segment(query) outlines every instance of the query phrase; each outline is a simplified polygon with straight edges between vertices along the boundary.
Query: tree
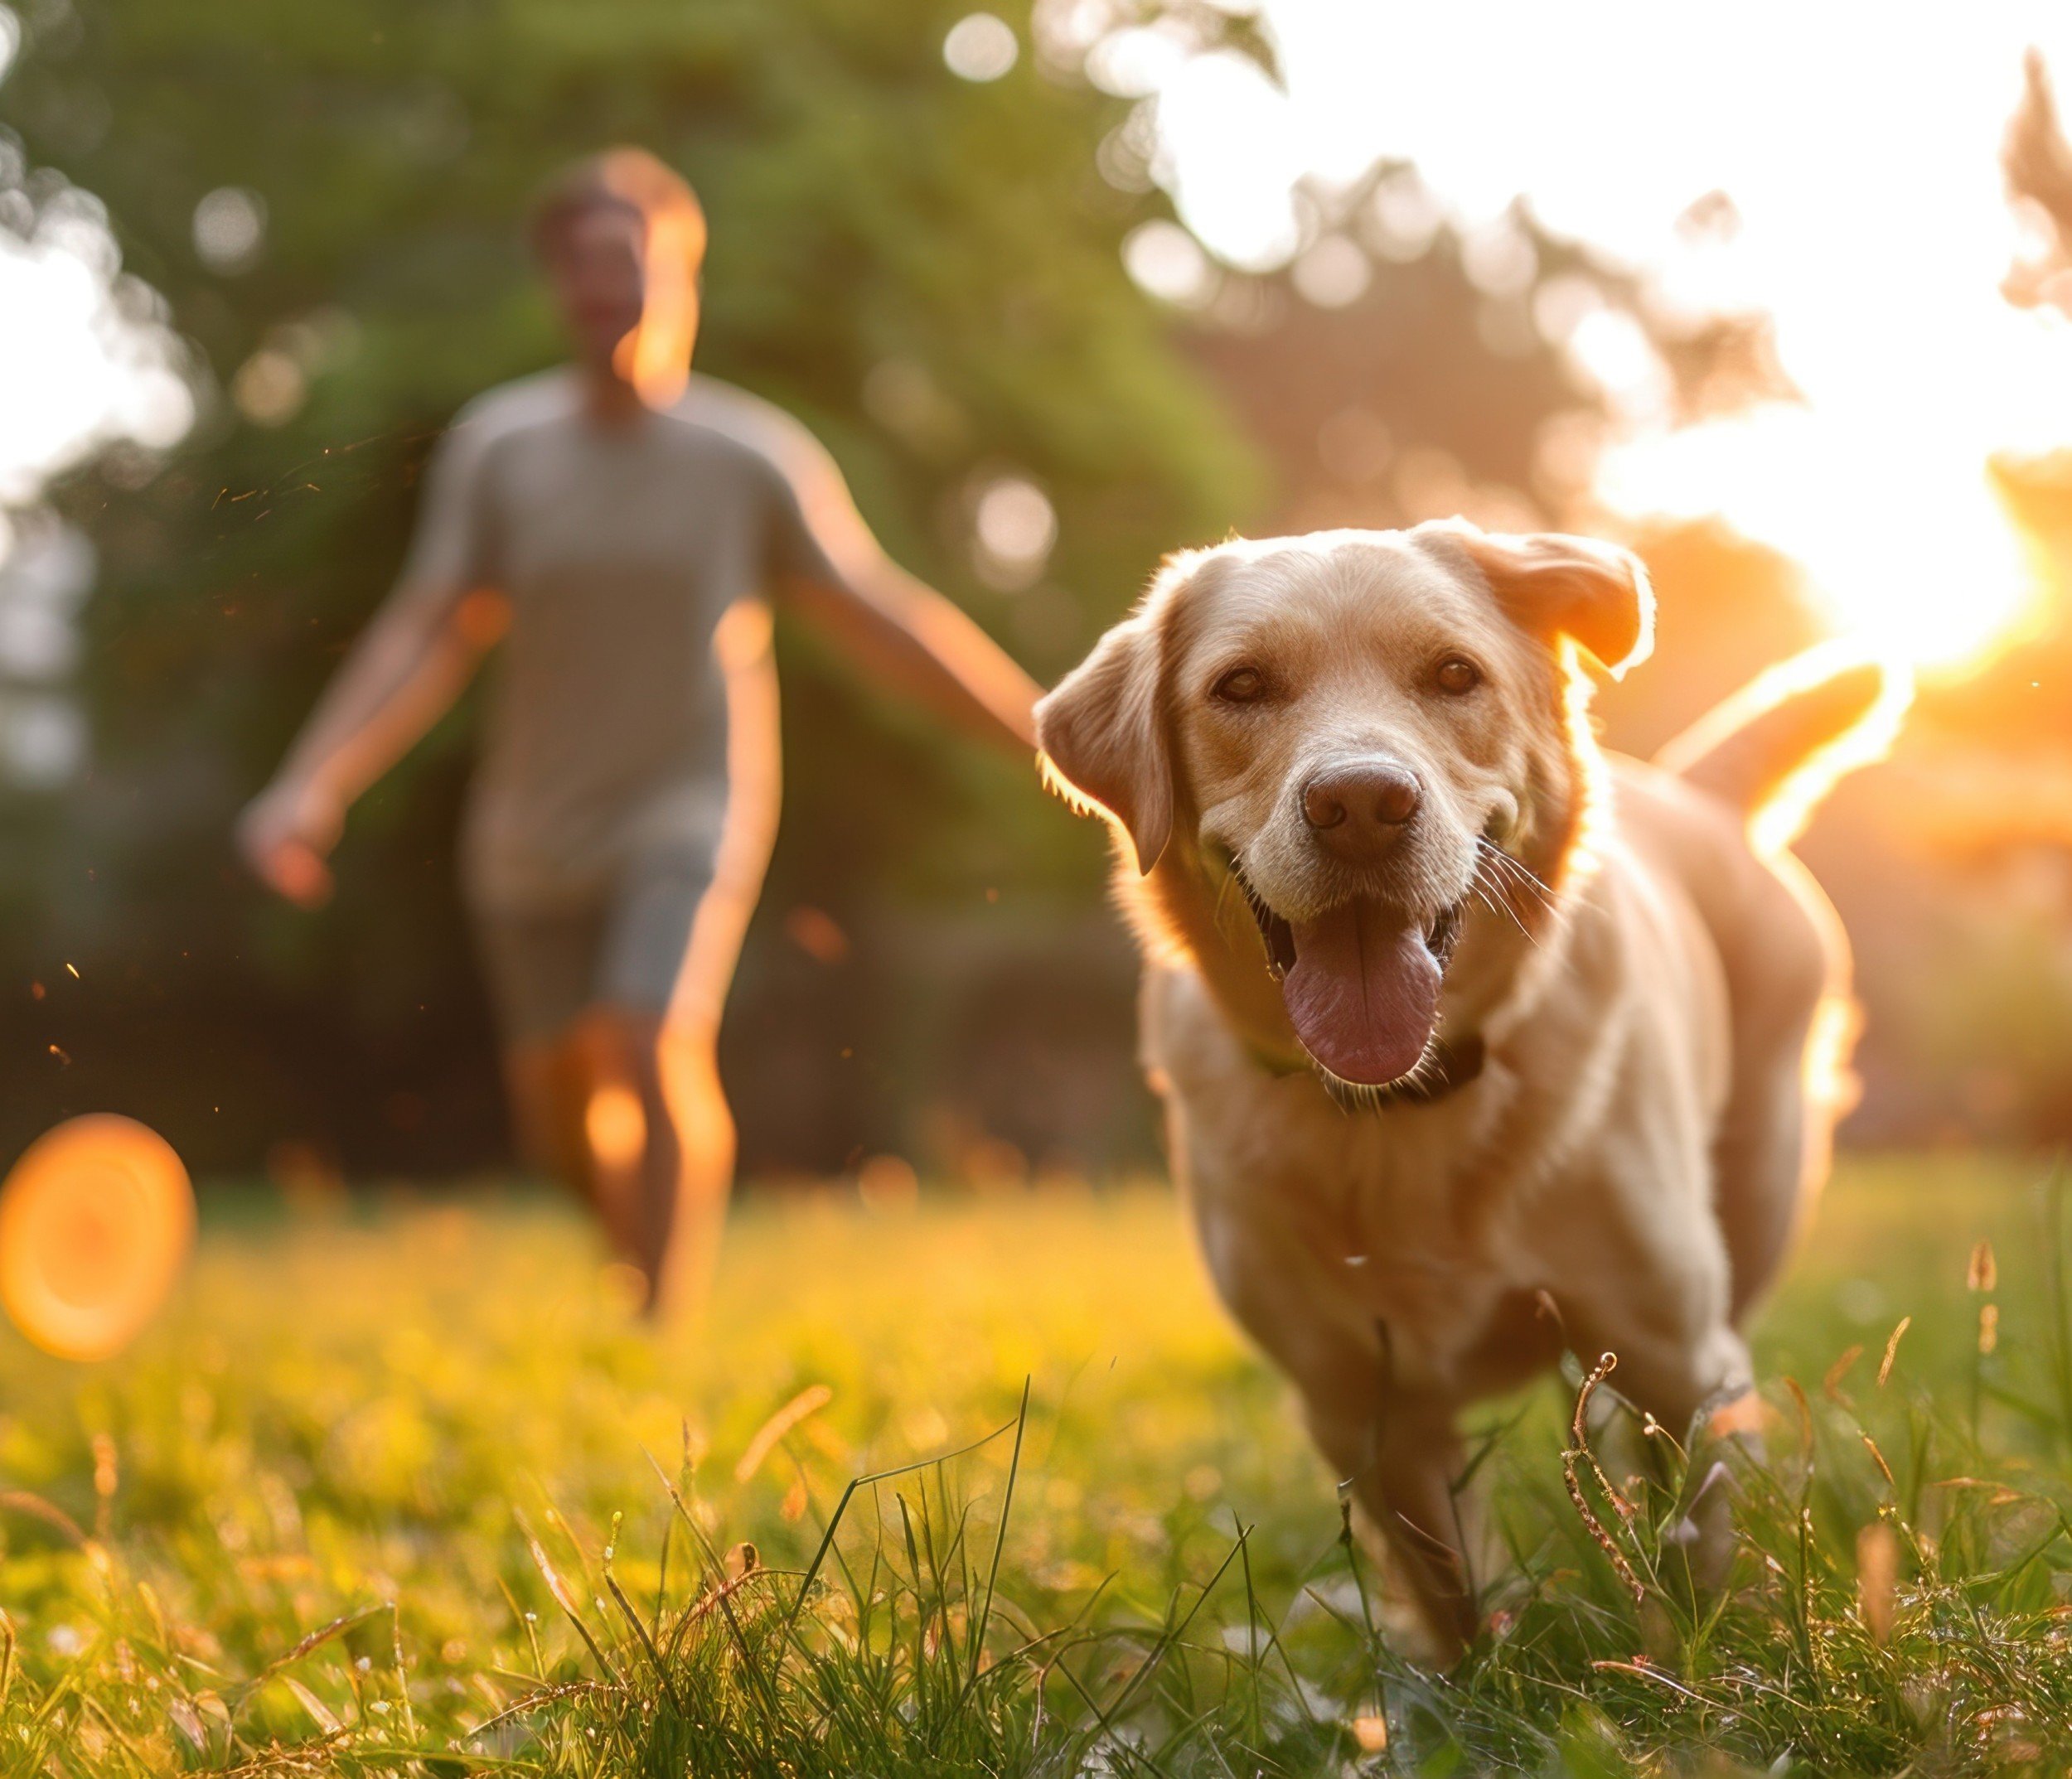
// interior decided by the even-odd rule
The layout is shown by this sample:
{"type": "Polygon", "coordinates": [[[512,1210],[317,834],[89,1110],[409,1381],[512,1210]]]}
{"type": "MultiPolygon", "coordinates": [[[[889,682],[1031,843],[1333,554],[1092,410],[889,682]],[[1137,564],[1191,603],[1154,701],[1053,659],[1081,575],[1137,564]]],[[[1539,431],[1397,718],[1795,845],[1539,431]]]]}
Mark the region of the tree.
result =
{"type": "MultiPolygon", "coordinates": [[[[249,1164],[273,1136],[310,1137],[364,1166],[477,1161],[496,1129],[488,1050],[450,886],[448,836],[469,747],[463,711],[355,817],[334,906],[313,921],[268,904],[233,865],[225,833],[395,571],[429,442],[465,399],[556,356],[552,324],[519,244],[527,195],[559,162],[616,140],[641,142],[690,174],[714,225],[700,365],[779,400],[829,442],[893,553],[967,602],[1040,673],[1054,673],[1121,607],[1163,549],[1249,516],[1247,454],[1120,266],[1119,244],[1141,205],[1101,184],[1092,161],[1111,103],[1021,62],[987,85],[956,78],[941,47],[961,9],[923,0],[716,0],[691,7],[637,0],[370,0],[347,8],[49,0],[32,9],[6,101],[30,155],[105,201],[128,266],[163,295],[195,350],[206,412],[188,442],[162,462],[119,453],[59,491],[101,552],[86,675],[95,761],[90,779],[6,864],[10,981],[46,998],[10,993],[0,1032],[39,1090],[11,1097],[2,1143],[86,1104],[123,1105],[153,1119],[200,1165],[249,1164]],[[974,501],[1002,476],[1034,484],[1060,519],[1038,584],[1009,596],[986,588],[971,544],[974,501]]],[[[734,1051],[751,1152],[825,1166],[853,1140],[896,1141],[912,1104],[867,1086],[901,1051],[904,971],[938,993],[926,946],[859,945],[845,965],[816,962],[783,937],[787,914],[807,904],[842,927],[985,927],[988,887],[1020,883],[1020,932],[1082,926],[1101,873],[1098,849],[1020,775],[922,733],[787,645],[788,814],[762,934],[746,967],[734,1051]]]]}

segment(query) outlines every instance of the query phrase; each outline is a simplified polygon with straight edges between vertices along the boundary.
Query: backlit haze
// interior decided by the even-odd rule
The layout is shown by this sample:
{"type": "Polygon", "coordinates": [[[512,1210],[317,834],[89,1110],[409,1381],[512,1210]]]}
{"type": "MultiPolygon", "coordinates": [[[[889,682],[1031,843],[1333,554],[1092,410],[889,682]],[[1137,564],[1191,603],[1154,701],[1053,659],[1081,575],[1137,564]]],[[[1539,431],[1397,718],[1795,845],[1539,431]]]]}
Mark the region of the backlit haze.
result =
{"type": "MultiPolygon", "coordinates": [[[[1267,0],[1266,14],[1286,77],[1283,93],[1234,53],[1188,59],[1173,41],[1138,30],[1101,45],[1092,71],[1111,90],[1156,94],[1161,171],[1188,226],[1222,259],[1259,269],[1285,262],[1300,246],[1289,194],[1305,174],[1350,178],[1378,156],[1410,159],[1464,225],[1495,227],[1521,195],[1547,225],[1650,272],[1671,302],[1770,312],[1784,371],[1805,397],[1672,433],[1660,376],[1629,321],[1605,311],[1567,317],[1569,350],[1610,391],[1625,430],[1600,462],[1597,494],[1617,514],[1721,516],[1803,564],[1837,630],[1880,653],[1931,668],[1963,665],[2020,629],[2031,599],[2021,549],[1988,484],[1987,461],[2072,442],[2072,324],[2055,312],[2016,310],[1997,291],[2022,237],[2002,193],[1997,150],[2031,42],[2072,77],[2072,17],[2034,0],[1939,15],[1851,6],[1759,4],[1720,11],[1648,4],[1400,6],[1379,0],[1267,0]],[[1677,227],[1695,200],[1726,192],[1738,224],[1704,232],[1677,227]]],[[[115,437],[165,446],[191,415],[148,293],[120,275],[95,205],[85,197],[50,215],[31,243],[0,233],[0,500],[30,497],[39,476],[115,437]]],[[[0,7],[0,70],[15,44],[14,17],[0,7]]]]}
{"type": "Polygon", "coordinates": [[[1165,175],[1188,225],[1222,258],[1261,268],[1285,260],[1298,244],[1287,194],[1304,172],[1348,179],[1378,157],[1408,158],[1464,225],[1495,223],[1521,194],[1545,225],[1653,273],[1673,300],[1770,312],[1784,370],[1807,399],[1670,433],[1665,396],[1629,322],[1603,312],[1583,321],[1569,345],[1614,396],[1628,431],[1600,465],[1599,496],[1627,515],[1713,514],[1801,562],[1837,629],[1878,653],[1934,669],[1975,660],[2022,625],[2031,598],[2021,548],[1987,482],[1987,460],[2072,443],[2072,327],[2060,314],[2014,309],[1997,289],[2023,239],[2003,194],[1997,152],[2031,43],[2072,79],[2072,14],[2037,3],[1937,13],[1856,6],[1402,6],[1377,0],[1267,0],[1285,94],[1230,53],[1188,63],[1145,40],[1111,49],[1110,82],[1157,89],[1165,175]],[[1740,221],[1724,239],[1676,228],[1694,200],[1727,192],[1740,221]]]}

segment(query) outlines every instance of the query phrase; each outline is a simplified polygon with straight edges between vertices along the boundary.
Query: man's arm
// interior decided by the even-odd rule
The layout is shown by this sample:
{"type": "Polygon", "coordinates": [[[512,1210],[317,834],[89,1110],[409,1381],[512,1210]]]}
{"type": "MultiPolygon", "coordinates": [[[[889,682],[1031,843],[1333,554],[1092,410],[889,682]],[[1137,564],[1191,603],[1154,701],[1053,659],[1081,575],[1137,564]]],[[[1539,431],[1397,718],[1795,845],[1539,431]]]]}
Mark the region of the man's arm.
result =
{"type": "Polygon", "coordinates": [[[396,588],[355,645],[267,788],[242,813],[235,827],[238,848],[257,875],[277,892],[305,906],[326,899],[332,881],[327,858],[337,840],[350,804],[402,757],[458,697],[483,651],[503,629],[507,610],[499,595],[482,589],[484,563],[482,481],[482,428],[462,424],[448,433],[433,456],[410,554],[396,588]]]}
{"type": "Polygon", "coordinates": [[[902,569],[880,551],[873,563],[846,565],[839,579],[796,574],[781,580],[778,590],[788,602],[878,682],[922,703],[969,735],[998,742],[1019,753],[1033,753],[1035,746],[1033,708],[1041,689],[976,624],[947,599],[902,569]]]}
{"type": "Polygon", "coordinates": [[[832,460],[802,430],[772,442],[772,457],[782,479],[772,549],[774,590],[881,684],[923,705],[965,732],[1026,756],[1035,749],[1033,708],[1041,689],[957,606],[890,560],[859,514],[832,460]]]}
{"type": "Polygon", "coordinates": [[[375,617],[324,694],[269,785],[241,814],[235,831],[240,850],[260,879],[293,902],[311,907],[327,898],[332,881],[327,859],[351,802],[395,763],[454,702],[468,681],[485,648],[501,632],[504,614],[501,599],[488,592],[462,594],[433,586],[404,584],[375,617]]]}

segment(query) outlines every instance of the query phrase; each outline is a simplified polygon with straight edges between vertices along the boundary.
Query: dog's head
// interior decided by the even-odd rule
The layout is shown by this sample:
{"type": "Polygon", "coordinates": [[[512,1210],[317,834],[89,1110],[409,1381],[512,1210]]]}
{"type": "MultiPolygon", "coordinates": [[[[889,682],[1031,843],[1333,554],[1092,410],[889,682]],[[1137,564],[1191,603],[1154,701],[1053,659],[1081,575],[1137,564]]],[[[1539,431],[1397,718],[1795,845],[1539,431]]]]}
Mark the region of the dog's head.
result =
{"type": "Polygon", "coordinates": [[[1480,873],[1572,819],[1575,731],[1568,645],[1577,645],[1615,672],[1647,652],[1653,599],[1639,560],[1611,545],[1556,534],[1499,537],[1455,520],[1396,533],[1346,531],[1225,545],[1172,558],[1140,606],[1038,705],[1038,737],[1051,774],[1067,793],[1105,811],[1127,836],[1144,873],[1173,848],[1178,866],[1227,862],[1253,907],[1293,1029],[1311,1057],[1332,1076],[1357,1085],[1384,1085],[1414,1071],[1433,1037],[1443,977],[1480,873]]]}

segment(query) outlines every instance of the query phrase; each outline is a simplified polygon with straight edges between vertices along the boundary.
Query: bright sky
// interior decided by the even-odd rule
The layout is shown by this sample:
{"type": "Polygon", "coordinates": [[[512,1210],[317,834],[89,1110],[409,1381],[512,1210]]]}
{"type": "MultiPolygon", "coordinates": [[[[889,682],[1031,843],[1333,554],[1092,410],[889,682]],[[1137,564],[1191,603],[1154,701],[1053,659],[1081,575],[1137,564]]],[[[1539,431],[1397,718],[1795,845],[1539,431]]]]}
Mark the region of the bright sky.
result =
{"type": "MultiPolygon", "coordinates": [[[[1716,512],[1803,562],[1843,629],[1913,660],[1961,660],[2020,619],[2029,578],[1983,475],[1990,454],[2072,444],[2072,322],[2009,307],[1997,292],[2018,241],[2001,188],[1997,148],[2021,86],[2021,52],[2037,42],[2072,85],[2072,12],[2036,0],[1965,9],[1960,29],[1935,30],[1911,9],[1755,0],[1731,10],[1647,2],[1397,4],[1397,0],[1266,0],[1287,76],[1284,95],[1229,56],[1187,62],[1140,41],[1123,71],[1160,94],[1159,119],[1184,218],[1211,247],[1237,263],[1271,263],[1294,244],[1287,193],[1304,172],[1352,176],[1378,154],[1411,157],[1464,223],[1488,221],[1523,192],[1545,222],[1654,271],[1673,294],[1760,306],[1774,312],[1784,368],[1810,401],[1671,435],[1652,421],[1652,391],[1623,370],[1638,358],[1602,319],[1576,335],[1574,350],[1615,389],[1634,433],[1604,463],[1600,491],[1613,508],[1634,514],[1716,512]],[[1672,226],[1691,201],[1718,188],[1732,195],[1744,225],[1731,243],[1693,248],[1672,226]]],[[[118,435],[167,443],[189,417],[156,329],[123,319],[111,244],[85,203],[27,243],[0,233],[0,502],[31,495],[38,474],[118,435]]],[[[14,45],[13,15],[0,4],[0,71],[14,45]]]]}
{"type": "MultiPolygon", "coordinates": [[[[2000,136],[2021,92],[2023,48],[2037,43],[2072,89],[2072,11],[2032,0],[2010,0],[1944,16],[1908,8],[1753,0],[1733,9],[1650,3],[1401,5],[1394,0],[1266,0],[1287,76],[1284,97],[1231,57],[1159,70],[1161,127],[1184,219],[1214,249],[1238,262],[1270,260],[1288,250],[1288,184],[1305,169],[1350,176],[1380,154],[1410,157],[1464,221],[1493,219],[1521,192],[1546,224],[1658,271],[1671,291],[1759,305],[1774,314],[1784,366],[1810,402],[1667,437],[1646,424],[1646,390],[1631,389],[1639,434],[1606,461],[1600,491],[1616,510],[1692,514],[1715,511],[1803,562],[1842,626],[1895,653],[1932,664],[1972,653],[2024,610],[2029,578],[1982,473],[1989,454],[2072,445],[2072,323],[2011,307],[1997,292],[2018,243],[1997,167],[2000,136]],[[1731,244],[1695,249],[1677,240],[1673,222],[1692,201],[1716,188],[1731,194],[1744,225],[1731,244]]],[[[1594,340],[1609,369],[1618,341],[1594,340]]]]}
{"type": "Polygon", "coordinates": [[[75,195],[46,214],[28,242],[0,228],[0,505],[32,499],[49,475],[116,437],[162,447],[179,439],[193,418],[192,398],[169,358],[169,341],[150,321],[149,294],[132,281],[118,290],[113,277],[117,252],[96,206],[75,195]]]}
{"type": "MultiPolygon", "coordinates": [[[[0,558],[7,553],[6,506],[33,500],[47,477],[98,446],[120,437],[159,447],[177,440],[192,419],[192,399],[175,366],[173,342],[162,326],[162,306],[145,288],[119,273],[119,256],[99,201],[82,191],[69,191],[36,210],[19,188],[26,168],[12,137],[0,133],[0,558]]],[[[17,15],[0,3],[0,82],[3,80],[21,40],[17,15]]]]}

